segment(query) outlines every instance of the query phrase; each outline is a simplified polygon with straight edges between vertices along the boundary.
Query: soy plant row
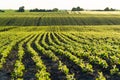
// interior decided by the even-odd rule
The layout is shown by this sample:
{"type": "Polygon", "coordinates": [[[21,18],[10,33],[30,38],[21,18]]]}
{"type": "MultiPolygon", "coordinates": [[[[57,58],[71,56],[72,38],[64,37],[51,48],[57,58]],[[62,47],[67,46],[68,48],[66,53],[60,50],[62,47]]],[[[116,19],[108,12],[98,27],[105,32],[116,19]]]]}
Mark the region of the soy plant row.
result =
{"type": "MultiPolygon", "coordinates": [[[[41,59],[39,55],[38,57],[38,53],[32,48],[32,43],[35,38],[38,37],[35,43],[37,45],[38,49],[42,50],[41,49],[41,47],[38,42],[40,41],[37,41],[41,38],[37,36],[40,34],[36,34],[32,35],[34,34],[30,35],[29,33],[29,36],[28,36],[24,39],[20,41],[19,40],[18,47],[18,58],[15,62],[14,66],[14,70],[11,72],[12,76],[11,74],[11,79],[19,80],[23,80],[25,69],[26,71],[25,67],[22,62],[23,58],[23,57],[25,54],[23,46],[25,43],[27,47],[26,48],[29,53],[30,55],[31,53],[31,56],[36,65],[36,66],[38,70],[36,74],[35,75],[37,80],[49,80],[50,73],[46,72],[46,68],[47,69],[45,65],[44,65],[42,60],[41,59]]],[[[59,66],[59,70],[65,74],[66,74],[66,76],[67,80],[71,80],[69,79],[75,80],[73,76],[75,75],[73,74],[72,76],[69,72],[69,69],[64,65],[63,64],[57,57],[58,56],[53,55],[55,54],[51,52],[51,53],[50,55],[48,50],[48,53],[45,49],[42,53],[43,54],[48,55],[48,56],[50,59],[52,55],[52,60],[55,61],[57,61],[57,63],[59,66]]],[[[12,53],[11,53],[11,54],[15,55],[12,53]]],[[[56,77],[55,75],[54,77],[56,77]]],[[[9,53],[10,55],[10,52],[9,53]]]]}
{"type": "MultiPolygon", "coordinates": [[[[10,33],[7,33],[7,35],[4,35],[5,38],[7,39],[3,41],[3,44],[1,43],[2,46],[1,46],[1,48],[0,48],[0,68],[2,68],[4,63],[6,63],[6,59],[11,52],[13,47],[15,47],[18,42],[25,38],[28,34],[25,37],[24,34],[18,33],[18,34],[12,34],[12,35],[9,35],[10,33]],[[8,40],[8,42],[7,43],[5,43],[8,40]],[[3,46],[3,47],[2,47],[3,46]]],[[[2,42],[2,39],[1,39],[2,42]]],[[[4,34],[4,33],[3,33],[4,34]]],[[[6,33],[5,34],[6,34],[6,33]]]]}
{"type": "MultiPolygon", "coordinates": [[[[82,68],[83,72],[86,72],[89,73],[89,70],[91,74],[95,75],[94,72],[97,72],[99,77],[97,78],[97,76],[96,76],[96,79],[99,79],[101,77],[101,78],[106,79],[106,78],[109,79],[110,78],[111,79],[111,78],[116,78],[116,76],[119,78],[119,56],[115,56],[115,54],[114,54],[115,59],[114,58],[111,58],[113,55],[110,56],[110,58],[102,57],[101,56],[97,55],[97,53],[94,53],[91,51],[93,46],[95,46],[95,43],[93,43],[93,44],[90,41],[89,44],[88,44],[88,42],[87,42],[87,38],[85,38],[86,41],[85,41],[86,43],[84,43],[84,44],[87,44],[85,45],[86,46],[86,45],[89,45],[87,48],[88,48],[88,50],[86,49],[86,47],[84,47],[84,46],[82,47],[83,44],[80,42],[81,40],[77,42],[77,40],[79,40],[79,37],[76,37],[77,38],[76,41],[74,40],[75,37],[73,35],[69,34],[68,35],[65,33],[64,35],[63,33],[59,33],[59,34],[58,33],[54,33],[54,34],[58,34],[56,35],[58,37],[57,35],[60,35],[61,36],[61,38],[58,39],[57,40],[61,40],[62,37],[63,37],[63,39],[66,39],[66,43],[64,43],[65,42],[65,40],[63,40],[63,42],[64,44],[60,43],[59,45],[58,44],[56,45],[56,43],[54,43],[54,41],[53,42],[51,41],[50,36],[51,33],[45,33],[42,38],[43,38],[43,41],[41,42],[41,45],[43,45],[43,47],[45,47],[47,50],[50,50],[53,51],[55,53],[55,55],[57,55],[57,56],[60,55],[60,56],[64,56],[76,64],[78,63],[79,59],[81,59],[80,61],[80,64],[81,65],[80,68],[82,68]],[[91,50],[90,51],[92,52],[87,52],[89,50],[90,44],[92,44],[92,47],[90,48],[91,50]],[[71,50],[71,49],[67,49],[67,48],[71,48],[70,45],[73,46],[74,49],[71,50]],[[83,50],[83,52],[82,53],[78,53],[81,52],[80,50],[83,50]],[[84,67],[82,68],[82,66],[86,65],[86,67],[84,67]],[[110,71],[110,74],[109,73],[107,73],[107,71],[109,72],[110,71]],[[65,47],[67,47],[65,50],[65,47]],[[72,38],[73,36],[74,38],[72,38]],[[43,41],[45,41],[44,43],[43,41]],[[62,44],[61,46],[60,44],[62,44]],[[67,45],[69,46],[67,47],[67,45]],[[79,45],[81,45],[80,47],[79,45]],[[74,49],[76,50],[74,51],[74,49]],[[75,52],[77,50],[77,52],[75,52]],[[84,64],[83,62],[85,62],[84,64]],[[87,65],[89,66],[87,67],[87,65]],[[90,66],[91,64],[92,66],[90,66]],[[103,74],[105,74],[104,76],[103,74]],[[108,75],[109,77],[107,77],[108,75]],[[112,77],[110,77],[111,75],[112,77]],[[72,43],[72,44],[69,44],[72,43]],[[78,48],[77,45],[78,45],[78,48]],[[79,51],[78,51],[79,48],[79,51]],[[69,57],[66,57],[69,56],[69,57]],[[69,42],[71,42],[69,43],[69,42]],[[48,43],[46,44],[46,43],[48,43]],[[64,44],[66,44],[64,45],[64,44]],[[48,45],[50,45],[48,46],[48,45]],[[66,51],[66,50],[68,50],[66,51]],[[75,57],[75,56],[77,56],[75,57]],[[93,68],[92,67],[93,66],[93,68]],[[62,35],[61,34],[62,34],[62,35]],[[68,42],[68,43],[67,42],[68,42]],[[94,45],[93,44],[94,44],[94,45]],[[66,46],[65,45],[66,45],[66,46]],[[75,45],[75,46],[74,45],[75,45]],[[82,49],[81,49],[82,48],[82,49]],[[84,48],[85,48],[85,49],[84,48]],[[72,50],[73,50],[73,51],[72,50]],[[87,51],[86,50],[87,50],[87,51]],[[77,59],[78,58],[78,59],[77,59]],[[82,58],[82,59],[81,59],[82,58]],[[75,60],[76,59],[76,60],[75,60]],[[78,60],[78,61],[77,60],[78,60]],[[111,61],[110,60],[111,60],[111,61]],[[81,62],[82,61],[82,62],[81,62]],[[110,61],[110,62],[109,62],[110,61]],[[113,64],[112,64],[113,63],[113,64]],[[87,69],[88,68],[88,69],[87,69]]],[[[105,41],[106,42],[106,37],[103,38],[103,41],[105,41]]],[[[112,46],[107,44],[105,44],[107,47],[112,46]]],[[[110,40],[111,38],[117,38],[112,36],[112,37],[109,36],[107,36],[110,37],[110,40]]],[[[119,48],[119,45],[116,45],[117,48],[119,48]],[[118,47],[117,46],[118,46],[118,47]]],[[[98,45],[99,47],[103,47],[101,45],[98,45]]],[[[117,51],[117,54],[119,54],[119,51],[117,51]]],[[[101,39],[101,36],[98,39],[101,39]]],[[[101,53],[102,56],[104,53],[101,53]]],[[[62,41],[59,41],[59,42],[62,42],[62,41]]],[[[109,53],[106,54],[109,55],[109,53]]],[[[54,39],[52,39],[53,41],[54,39]]],[[[82,36],[82,35],[79,35],[82,36]]],[[[118,39],[119,40],[119,38],[118,39]]],[[[99,34],[100,35],[100,34],[99,34]]],[[[88,37],[89,38],[89,37],[88,37]]],[[[119,42],[119,41],[118,41],[119,42]]],[[[113,48],[114,49],[114,48],[113,48]]],[[[94,49],[95,50],[95,49],[94,49]]],[[[106,50],[105,50],[106,51],[106,50]]],[[[100,53],[99,53],[100,54],[100,53]]]]}
{"type": "MultiPolygon", "coordinates": [[[[52,50],[50,50],[46,49],[50,46],[48,45],[47,45],[45,41],[45,37],[42,38],[41,45],[39,43],[40,39],[42,36],[42,35],[38,37],[35,42],[37,49],[42,52],[42,54],[46,55],[47,56],[51,59],[52,59],[53,62],[57,63],[58,69],[59,70],[65,74],[66,75],[66,79],[69,80],[75,80],[74,75],[75,74],[70,74],[69,69],[70,68],[66,68],[68,67],[62,63],[60,59],[56,56],[52,50]],[[41,46],[42,45],[44,46],[41,46]]],[[[45,34],[46,34],[46,33],[45,32],[45,34]]],[[[61,77],[61,79],[62,79],[62,78],[61,77]]]]}
{"type": "Polygon", "coordinates": [[[10,38],[12,40],[6,44],[3,45],[3,47],[1,47],[0,58],[0,69],[1,71],[0,72],[2,76],[1,75],[1,79],[9,79],[10,75],[6,76],[8,75],[4,76],[3,74],[9,74],[13,68],[12,65],[13,67],[15,58],[14,55],[17,54],[13,52],[15,52],[14,48],[15,50],[16,44],[17,44],[27,36],[29,35],[27,33],[26,36],[24,34],[18,33],[20,34],[15,34],[9,35],[10,33],[8,33],[9,36],[2,35],[6,37],[3,39],[7,38],[6,39],[5,41],[10,38]],[[13,59],[10,59],[11,58],[13,59]]]}
{"type": "MultiPolygon", "coordinates": [[[[86,34],[81,34],[75,35],[77,34],[72,33],[72,35],[68,34],[63,34],[62,37],[63,35],[65,40],[66,38],[68,42],[69,39],[69,41],[72,40],[72,47],[73,45],[73,41],[76,44],[74,45],[78,44],[79,48],[75,47],[72,51],[72,48],[71,50],[77,57],[82,58],[86,61],[86,60],[91,64],[98,69],[103,70],[103,73],[107,75],[105,76],[109,75],[109,71],[110,72],[110,76],[116,76],[114,77],[115,79],[117,75],[118,77],[120,73],[119,70],[119,66],[120,62],[119,55],[120,55],[119,50],[119,38],[120,37],[115,37],[113,34],[105,36],[102,36],[102,34],[96,34],[95,36],[95,33],[90,36],[90,33],[89,36],[86,34]],[[80,36],[83,35],[85,36],[80,36]],[[107,72],[108,70],[108,74],[107,72]]],[[[116,34],[116,36],[120,35],[118,34],[116,34]]]]}
{"type": "Polygon", "coordinates": [[[13,33],[8,31],[6,32],[1,32],[0,35],[0,40],[1,38],[0,45],[0,68],[2,75],[0,79],[6,78],[6,80],[8,79],[15,80],[28,80],[32,79],[41,80],[80,80],[118,80],[120,77],[120,70],[119,72],[120,66],[120,48],[119,43],[120,45],[120,40],[119,33],[115,33],[106,32],[108,33],[94,32],[68,32],[70,33],[64,32],[43,32],[45,31],[39,32],[19,32],[13,33]],[[10,61],[13,63],[9,65],[10,61]],[[16,56],[17,57],[12,57],[12,56],[16,56]]]}
{"type": "Polygon", "coordinates": [[[23,63],[22,62],[23,57],[25,53],[24,50],[23,46],[25,42],[26,44],[27,40],[28,42],[30,38],[31,39],[33,36],[34,35],[30,35],[30,36],[26,38],[21,42],[18,44],[18,58],[15,63],[14,65],[15,67],[14,66],[14,71],[12,73],[12,79],[20,80],[24,78],[22,78],[23,76],[23,74],[25,70],[25,67],[23,63]]]}

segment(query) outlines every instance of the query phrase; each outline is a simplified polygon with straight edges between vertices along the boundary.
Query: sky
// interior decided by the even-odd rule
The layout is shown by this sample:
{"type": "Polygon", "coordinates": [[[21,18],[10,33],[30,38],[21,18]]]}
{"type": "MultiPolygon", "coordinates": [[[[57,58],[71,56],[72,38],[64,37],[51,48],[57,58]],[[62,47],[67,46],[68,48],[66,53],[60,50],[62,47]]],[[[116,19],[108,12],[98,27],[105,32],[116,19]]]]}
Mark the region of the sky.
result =
{"type": "Polygon", "coordinates": [[[21,6],[25,6],[25,9],[32,9],[36,8],[41,9],[51,9],[55,8],[62,9],[67,9],[69,10],[73,8],[71,7],[75,7],[80,6],[81,8],[88,9],[104,9],[106,7],[114,8],[116,9],[120,9],[120,0],[0,0],[0,9],[17,9],[21,6]]]}

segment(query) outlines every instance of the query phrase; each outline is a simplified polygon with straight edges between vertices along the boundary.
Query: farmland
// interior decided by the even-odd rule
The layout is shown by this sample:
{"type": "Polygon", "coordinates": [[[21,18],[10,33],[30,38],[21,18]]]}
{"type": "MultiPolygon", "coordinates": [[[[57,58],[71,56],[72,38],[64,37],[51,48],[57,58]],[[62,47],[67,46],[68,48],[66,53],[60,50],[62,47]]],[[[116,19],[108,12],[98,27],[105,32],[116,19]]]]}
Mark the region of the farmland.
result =
{"type": "Polygon", "coordinates": [[[45,26],[62,25],[120,25],[120,16],[119,12],[119,11],[115,13],[117,14],[110,12],[107,13],[103,12],[97,12],[99,13],[93,12],[81,12],[77,13],[69,12],[47,12],[49,13],[41,12],[42,13],[33,12],[17,13],[19,12],[4,13],[0,13],[0,26],[45,26]]]}
{"type": "Polygon", "coordinates": [[[17,13],[19,12],[0,13],[0,80],[119,80],[120,78],[120,16],[119,11],[117,12],[81,12],[73,12],[67,11],[65,12],[31,12],[17,13]]]}
{"type": "Polygon", "coordinates": [[[113,26],[114,25],[109,26],[105,25],[103,26],[39,26],[41,27],[30,26],[22,27],[18,26],[14,27],[10,26],[0,27],[0,58],[0,79],[3,80],[23,80],[21,79],[28,80],[32,79],[37,80],[96,80],[106,80],[104,79],[111,80],[119,80],[120,76],[120,70],[119,72],[120,66],[120,29],[119,25],[113,26]]]}

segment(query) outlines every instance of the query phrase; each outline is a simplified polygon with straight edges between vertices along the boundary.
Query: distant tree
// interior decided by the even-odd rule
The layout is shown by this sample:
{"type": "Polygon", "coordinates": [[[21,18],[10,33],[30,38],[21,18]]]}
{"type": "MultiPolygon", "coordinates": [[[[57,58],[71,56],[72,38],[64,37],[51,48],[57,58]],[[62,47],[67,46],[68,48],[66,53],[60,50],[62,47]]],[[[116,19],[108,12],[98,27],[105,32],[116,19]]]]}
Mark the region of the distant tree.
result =
{"type": "Polygon", "coordinates": [[[116,10],[112,8],[107,7],[103,10],[106,11],[116,11],[116,10]]]}
{"type": "Polygon", "coordinates": [[[117,11],[115,9],[111,8],[110,10],[113,11],[117,11]]]}
{"type": "Polygon", "coordinates": [[[54,8],[53,11],[53,12],[57,12],[59,9],[58,8],[54,8]]]}
{"type": "Polygon", "coordinates": [[[75,8],[74,6],[72,9],[72,11],[83,11],[84,9],[79,7],[75,8]]]}
{"type": "Polygon", "coordinates": [[[40,10],[37,8],[35,8],[34,11],[38,12],[40,10]]]}
{"type": "Polygon", "coordinates": [[[72,11],[77,11],[75,7],[74,8],[73,6],[72,11]]]}
{"type": "Polygon", "coordinates": [[[0,12],[6,12],[4,10],[0,10],[0,12]]]}
{"type": "Polygon", "coordinates": [[[80,8],[80,11],[84,11],[84,9],[82,8],[80,8]]]}
{"type": "Polygon", "coordinates": [[[79,11],[82,9],[79,7],[77,7],[76,10],[79,11]]]}
{"type": "Polygon", "coordinates": [[[109,7],[107,7],[103,10],[106,11],[110,11],[109,7]]]}
{"type": "Polygon", "coordinates": [[[24,12],[25,10],[24,11],[24,6],[19,7],[19,10],[16,12],[24,12]]]}

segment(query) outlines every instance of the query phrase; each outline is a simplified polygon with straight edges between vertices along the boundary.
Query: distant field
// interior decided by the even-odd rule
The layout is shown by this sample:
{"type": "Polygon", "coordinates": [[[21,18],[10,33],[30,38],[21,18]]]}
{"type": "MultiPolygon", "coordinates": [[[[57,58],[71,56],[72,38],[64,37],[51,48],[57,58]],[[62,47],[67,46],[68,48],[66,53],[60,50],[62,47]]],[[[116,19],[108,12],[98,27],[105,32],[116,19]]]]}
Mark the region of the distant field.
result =
{"type": "Polygon", "coordinates": [[[83,11],[79,12],[47,12],[49,13],[42,12],[38,13],[40,12],[29,12],[21,13],[17,12],[5,13],[0,13],[0,26],[47,26],[52,25],[50,26],[55,25],[119,25],[120,23],[120,15],[119,11],[111,12],[99,12],[85,11],[81,12],[83,11]]]}
{"type": "Polygon", "coordinates": [[[11,27],[6,26],[0,27],[0,80],[53,80],[119,80],[120,78],[120,29],[120,25],[102,25],[104,26],[98,25],[100,26],[42,26],[38,27],[34,26],[9,26],[11,27]]]}
{"type": "Polygon", "coordinates": [[[120,11],[66,11],[70,14],[91,14],[104,15],[120,15],[120,11]]]}

